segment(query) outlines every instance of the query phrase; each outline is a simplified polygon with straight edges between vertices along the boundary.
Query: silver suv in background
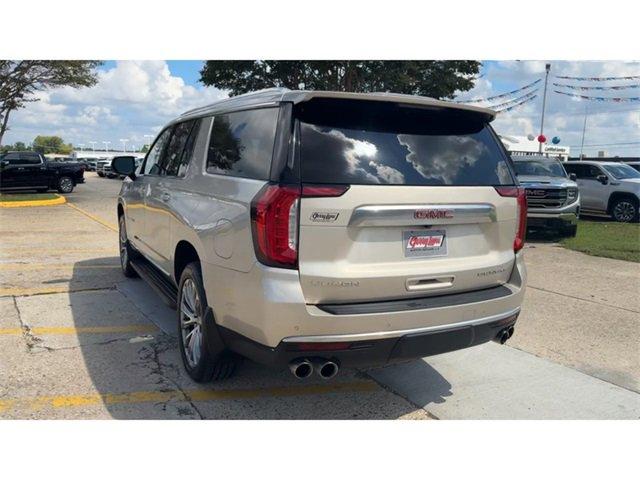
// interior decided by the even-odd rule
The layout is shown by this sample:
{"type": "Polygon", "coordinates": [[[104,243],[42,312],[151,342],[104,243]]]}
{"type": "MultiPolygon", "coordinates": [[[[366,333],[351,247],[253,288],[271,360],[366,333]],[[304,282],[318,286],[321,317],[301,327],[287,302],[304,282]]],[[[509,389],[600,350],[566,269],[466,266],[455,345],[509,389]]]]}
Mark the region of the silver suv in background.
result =
{"type": "Polygon", "coordinates": [[[567,173],[559,160],[539,155],[513,155],[514,166],[519,182],[526,190],[528,204],[527,223],[528,227],[554,230],[565,236],[575,236],[577,232],[577,222],[580,210],[580,198],[578,186],[575,181],[575,175],[567,173]]]}
{"type": "Polygon", "coordinates": [[[640,172],[623,163],[615,162],[581,161],[571,161],[564,164],[567,171],[576,175],[581,197],[582,212],[586,214],[611,216],[614,220],[621,222],[637,222],[639,217],[640,179],[640,172]]]}
{"type": "Polygon", "coordinates": [[[490,110],[407,95],[295,91],[275,89],[230,98],[186,113],[172,121],[159,133],[137,174],[132,159],[114,159],[114,172],[127,175],[118,198],[121,265],[126,276],[142,275],[178,311],[176,326],[185,370],[196,382],[230,376],[239,355],[276,367],[288,367],[298,379],[316,373],[322,378],[332,378],[341,367],[380,365],[473,346],[491,340],[505,341],[511,336],[522,303],[526,280],[523,250],[526,220],[526,196],[517,183],[510,158],[489,123],[496,114],[490,110]]]}

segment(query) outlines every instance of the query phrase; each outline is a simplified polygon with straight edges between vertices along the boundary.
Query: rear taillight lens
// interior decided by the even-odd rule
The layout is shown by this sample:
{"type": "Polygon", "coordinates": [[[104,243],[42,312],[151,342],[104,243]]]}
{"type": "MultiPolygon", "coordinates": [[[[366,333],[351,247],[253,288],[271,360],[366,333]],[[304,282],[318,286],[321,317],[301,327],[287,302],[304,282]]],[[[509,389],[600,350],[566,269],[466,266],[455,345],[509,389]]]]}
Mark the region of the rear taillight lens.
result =
{"type": "Polygon", "coordinates": [[[299,186],[294,186],[267,184],[258,193],[252,201],[251,210],[252,229],[255,252],[259,261],[266,265],[285,268],[296,268],[298,257],[298,213],[301,190],[299,186]]]}
{"type": "Polygon", "coordinates": [[[527,210],[527,201],[525,189],[520,187],[495,187],[496,191],[503,197],[513,197],[517,199],[517,227],[516,234],[513,245],[514,252],[518,252],[524,247],[526,232],[527,210]]]}

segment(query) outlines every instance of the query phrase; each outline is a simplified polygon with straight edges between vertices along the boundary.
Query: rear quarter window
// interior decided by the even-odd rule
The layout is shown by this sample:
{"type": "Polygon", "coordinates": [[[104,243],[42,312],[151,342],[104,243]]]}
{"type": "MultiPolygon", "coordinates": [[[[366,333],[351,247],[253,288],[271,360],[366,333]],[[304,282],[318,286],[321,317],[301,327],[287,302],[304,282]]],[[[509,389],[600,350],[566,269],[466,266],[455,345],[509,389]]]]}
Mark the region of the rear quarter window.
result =
{"type": "Polygon", "coordinates": [[[266,180],[269,176],[273,153],[279,108],[265,108],[255,110],[249,110],[218,115],[214,116],[207,156],[206,172],[210,173],[266,180]]]}
{"type": "Polygon", "coordinates": [[[487,123],[480,115],[457,111],[419,109],[378,102],[336,102],[332,104],[326,103],[303,108],[297,112],[300,131],[300,159],[302,181],[312,183],[333,183],[379,185],[481,186],[488,185],[513,185],[514,181],[507,157],[487,123]]]}

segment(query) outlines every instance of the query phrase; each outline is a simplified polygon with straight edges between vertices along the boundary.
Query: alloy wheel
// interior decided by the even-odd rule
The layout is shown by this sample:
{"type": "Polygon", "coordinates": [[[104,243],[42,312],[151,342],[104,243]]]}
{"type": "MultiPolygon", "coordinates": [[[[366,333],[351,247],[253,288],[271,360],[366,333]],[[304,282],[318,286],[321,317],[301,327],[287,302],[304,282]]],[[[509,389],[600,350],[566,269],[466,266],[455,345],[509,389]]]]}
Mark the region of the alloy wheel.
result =
{"type": "Polygon", "coordinates": [[[60,180],[60,189],[61,189],[63,193],[70,193],[73,187],[73,182],[67,177],[65,177],[60,180]]]}
{"type": "Polygon", "coordinates": [[[636,208],[634,204],[629,201],[621,201],[616,204],[613,211],[613,215],[615,219],[620,222],[628,222],[632,221],[635,216],[636,212],[636,208]]]}
{"type": "Polygon", "coordinates": [[[180,306],[180,323],[183,347],[186,359],[188,364],[191,368],[195,368],[198,364],[202,355],[202,344],[203,338],[201,314],[201,305],[199,296],[194,282],[189,278],[184,281],[182,286],[180,306]]]}
{"type": "Polygon", "coordinates": [[[123,268],[127,268],[126,267],[128,260],[127,240],[125,219],[123,214],[119,220],[119,243],[120,257],[121,263],[123,268]]]}

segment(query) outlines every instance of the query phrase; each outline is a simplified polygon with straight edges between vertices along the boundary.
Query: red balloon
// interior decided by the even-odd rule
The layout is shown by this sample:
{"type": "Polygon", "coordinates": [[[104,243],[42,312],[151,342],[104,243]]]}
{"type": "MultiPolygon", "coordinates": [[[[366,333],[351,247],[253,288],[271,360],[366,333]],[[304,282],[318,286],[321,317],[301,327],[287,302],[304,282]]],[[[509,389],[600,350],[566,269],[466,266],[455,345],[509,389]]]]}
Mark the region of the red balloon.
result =
{"type": "Polygon", "coordinates": [[[545,143],[546,141],[546,137],[542,134],[538,136],[537,139],[539,143],[545,143]]]}

